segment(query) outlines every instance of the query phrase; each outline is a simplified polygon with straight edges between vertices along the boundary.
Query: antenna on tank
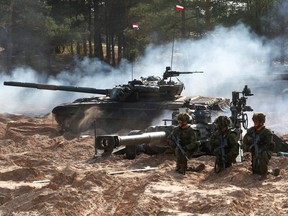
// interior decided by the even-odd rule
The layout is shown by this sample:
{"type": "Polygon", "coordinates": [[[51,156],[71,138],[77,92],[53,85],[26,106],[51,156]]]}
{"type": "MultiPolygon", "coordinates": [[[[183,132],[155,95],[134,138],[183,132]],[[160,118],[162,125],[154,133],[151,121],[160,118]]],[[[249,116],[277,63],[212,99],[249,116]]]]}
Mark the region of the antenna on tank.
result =
{"type": "Polygon", "coordinates": [[[132,80],[133,82],[134,69],[134,61],[133,61],[131,66],[132,68],[131,74],[132,76],[132,80]]]}
{"type": "Polygon", "coordinates": [[[174,50],[174,40],[175,42],[174,37],[174,33],[173,36],[172,47],[171,60],[171,64],[170,67],[172,71],[173,58],[174,50]]]}

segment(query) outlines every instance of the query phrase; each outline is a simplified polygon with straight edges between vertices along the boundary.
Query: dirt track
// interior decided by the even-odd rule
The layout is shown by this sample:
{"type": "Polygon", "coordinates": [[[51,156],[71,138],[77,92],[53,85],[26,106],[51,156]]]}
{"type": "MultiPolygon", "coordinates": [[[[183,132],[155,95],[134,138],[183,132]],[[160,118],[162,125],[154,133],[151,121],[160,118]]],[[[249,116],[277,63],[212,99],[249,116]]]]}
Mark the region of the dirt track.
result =
{"type": "Polygon", "coordinates": [[[287,196],[288,188],[288,158],[274,156],[270,163],[270,169],[277,167],[281,168],[281,173],[277,177],[270,175],[266,181],[259,181],[257,176],[250,173],[250,155],[245,153],[245,161],[236,165],[216,175],[213,171],[214,158],[210,156],[203,156],[189,161],[190,164],[204,163],[206,167],[204,171],[198,173],[190,172],[183,176],[174,172],[175,163],[173,155],[167,154],[150,156],[142,154],[134,160],[126,160],[123,155],[106,158],[98,158],[95,163],[88,163],[94,154],[93,137],[87,136],[69,139],[58,132],[56,124],[51,115],[39,117],[33,117],[10,115],[0,115],[0,215],[120,215],[182,215],[288,215],[288,200],[287,196]],[[127,170],[143,168],[148,166],[156,169],[144,172],[131,172],[127,170]],[[125,170],[123,174],[112,175],[111,172],[125,170]]]}

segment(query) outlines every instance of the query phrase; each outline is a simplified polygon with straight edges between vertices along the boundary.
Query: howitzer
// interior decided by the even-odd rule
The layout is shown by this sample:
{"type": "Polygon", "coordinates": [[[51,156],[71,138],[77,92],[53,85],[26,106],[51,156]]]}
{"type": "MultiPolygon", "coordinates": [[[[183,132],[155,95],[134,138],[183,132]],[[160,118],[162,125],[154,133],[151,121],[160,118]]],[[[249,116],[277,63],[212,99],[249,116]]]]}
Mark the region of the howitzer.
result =
{"type": "Polygon", "coordinates": [[[143,132],[138,130],[132,131],[126,136],[106,135],[96,136],[95,139],[95,151],[97,154],[97,149],[101,150],[105,150],[104,151],[103,155],[110,155],[115,147],[116,148],[117,148],[121,146],[126,146],[125,151],[126,149],[126,158],[129,159],[134,159],[136,156],[136,149],[137,145],[141,144],[158,145],[167,145],[167,138],[170,133],[174,127],[175,126],[157,126],[152,129],[156,131],[150,132],[143,132]]]}
{"type": "MultiPolygon", "coordinates": [[[[167,140],[169,134],[171,134],[172,130],[176,127],[177,123],[175,119],[180,111],[178,112],[172,114],[172,120],[171,118],[172,125],[168,125],[156,126],[151,126],[143,131],[137,130],[132,131],[126,136],[105,135],[99,136],[95,136],[95,154],[97,154],[97,149],[101,149],[105,151],[103,155],[110,155],[114,148],[118,148],[120,146],[125,146],[126,159],[135,159],[140,147],[148,148],[148,151],[142,151],[142,148],[140,152],[144,153],[151,154],[151,150],[155,154],[159,154],[164,152],[168,149],[172,149],[167,140]]],[[[202,155],[211,155],[211,149],[209,145],[209,135],[213,126],[211,122],[207,122],[207,117],[209,117],[211,113],[208,113],[208,110],[203,110],[203,106],[200,110],[195,110],[194,113],[198,116],[194,117],[199,121],[193,123],[193,121],[191,126],[197,134],[198,140],[200,144],[198,151],[194,152],[193,157],[198,157],[202,155]]],[[[180,144],[178,139],[174,137],[173,140],[176,146],[180,150],[187,160],[189,160],[187,154],[180,144]]],[[[167,119],[164,120],[166,123],[167,119]]],[[[187,112],[189,110],[187,107],[187,112]]]]}
{"type": "MultiPolygon", "coordinates": [[[[97,154],[98,150],[104,150],[102,156],[107,156],[112,154],[113,149],[118,147],[125,146],[125,153],[127,159],[135,159],[137,152],[137,146],[145,145],[147,149],[149,145],[150,153],[152,150],[156,154],[162,153],[166,150],[171,148],[168,142],[168,137],[176,126],[172,125],[167,126],[152,126],[148,128],[144,131],[135,130],[130,132],[127,136],[107,135],[101,135],[95,137],[95,154],[97,154]]],[[[189,160],[188,155],[180,144],[180,140],[174,136],[171,136],[172,140],[176,146],[181,152],[186,159],[189,160]]]]}
{"type": "Polygon", "coordinates": [[[199,73],[203,73],[203,71],[186,72],[183,72],[171,71],[171,68],[170,67],[166,67],[166,70],[163,75],[163,80],[164,80],[170,77],[175,77],[180,75],[181,74],[188,74],[199,73]]]}

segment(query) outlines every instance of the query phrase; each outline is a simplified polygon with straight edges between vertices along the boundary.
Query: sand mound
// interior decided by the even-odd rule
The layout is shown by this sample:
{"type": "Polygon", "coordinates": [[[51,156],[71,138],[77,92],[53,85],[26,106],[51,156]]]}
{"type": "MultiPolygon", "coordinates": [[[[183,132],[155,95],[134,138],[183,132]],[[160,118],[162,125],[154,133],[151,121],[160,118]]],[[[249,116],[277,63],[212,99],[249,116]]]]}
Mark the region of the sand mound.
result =
{"type": "Polygon", "coordinates": [[[98,158],[95,163],[88,163],[94,154],[94,138],[90,136],[67,139],[57,130],[57,126],[50,115],[39,117],[30,117],[18,115],[0,115],[0,210],[0,215],[73,215],[77,216],[86,215],[176,215],[282,215],[288,214],[288,199],[286,195],[288,183],[288,175],[287,170],[288,158],[272,156],[269,169],[281,168],[280,176],[269,175],[265,181],[259,181],[257,176],[251,174],[250,165],[250,155],[246,153],[244,162],[238,163],[218,174],[214,174],[214,156],[203,156],[190,160],[190,165],[205,163],[205,170],[198,172],[189,172],[184,176],[174,172],[175,162],[174,156],[170,154],[156,155],[152,156],[141,154],[134,160],[126,160],[123,155],[116,155],[106,158],[98,158]],[[146,167],[154,168],[149,171],[135,172],[129,170],[141,169],[146,167]],[[114,174],[118,171],[124,171],[120,174],[114,174]]]}

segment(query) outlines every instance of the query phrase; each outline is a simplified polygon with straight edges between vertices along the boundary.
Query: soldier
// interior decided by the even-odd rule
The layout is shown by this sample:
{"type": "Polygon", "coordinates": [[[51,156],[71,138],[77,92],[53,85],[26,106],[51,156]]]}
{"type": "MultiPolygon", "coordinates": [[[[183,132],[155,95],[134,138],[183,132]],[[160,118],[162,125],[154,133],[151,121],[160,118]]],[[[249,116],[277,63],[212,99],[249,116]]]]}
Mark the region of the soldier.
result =
{"type": "MultiPolygon", "coordinates": [[[[168,141],[172,147],[175,151],[176,159],[176,172],[178,172],[184,175],[185,175],[187,168],[187,164],[189,157],[191,157],[196,150],[198,149],[199,141],[197,141],[197,136],[195,132],[188,123],[189,122],[191,117],[186,113],[180,113],[177,117],[178,122],[178,126],[174,128],[170,135],[168,137],[168,141]]],[[[190,168],[191,171],[199,171],[205,168],[203,164],[195,168],[190,168]]]]}
{"type": "Polygon", "coordinates": [[[231,166],[235,161],[239,153],[239,142],[238,144],[239,137],[237,133],[237,132],[232,130],[231,125],[232,124],[230,118],[226,116],[219,116],[215,121],[216,126],[217,124],[217,129],[216,133],[212,135],[211,140],[211,149],[213,153],[216,157],[214,170],[217,174],[218,173],[222,170],[231,166]]]}
{"type": "Polygon", "coordinates": [[[266,179],[268,172],[268,165],[270,158],[271,160],[272,152],[275,146],[275,142],[273,140],[273,135],[270,129],[267,129],[264,124],[265,122],[266,117],[264,113],[258,112],[254,113],[252,119],[254,123],[254,126],[248,129],[243,139],[243,144],[245,145],[246,149],[250,151],[252,156],[252,170],[253,174],[259,174],[260,176],[260,180],[262,180],[266,179]]]}

